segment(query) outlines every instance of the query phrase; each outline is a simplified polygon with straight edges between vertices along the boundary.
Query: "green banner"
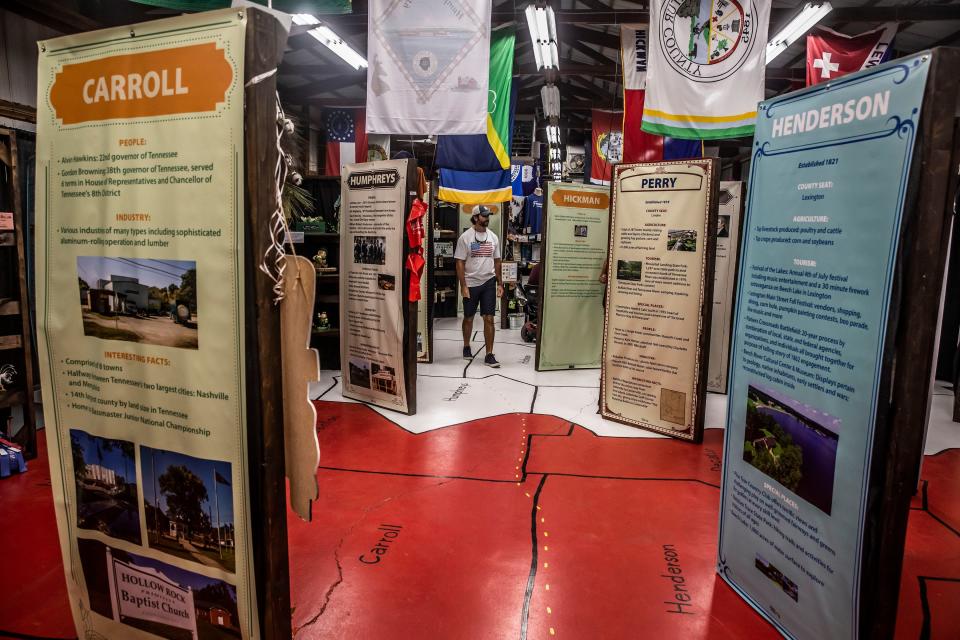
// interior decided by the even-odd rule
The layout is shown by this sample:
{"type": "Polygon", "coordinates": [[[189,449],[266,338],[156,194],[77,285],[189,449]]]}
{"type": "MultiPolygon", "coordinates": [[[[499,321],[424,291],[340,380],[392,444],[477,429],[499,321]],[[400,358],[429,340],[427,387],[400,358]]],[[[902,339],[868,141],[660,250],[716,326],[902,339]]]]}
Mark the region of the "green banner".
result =
{"type": "Polygon", "coordinates": [[[515,32],[511,26],[492,31],[490,56],[487,135],[489,142],[503,169],[511,169],[510,148],[510,124],[511,114],[510,105],[515,44],[515,32]]]}
{"type": "Polygon", "coordinates": [[[542,264],[543,289],[537,364],[537,370],[548,370],[578,368],[599,368],[601,361],[603,326],[603,286],[600,281],[601,270],[607,254],[610,202],[607,187],[567,183],[551,183],[547,185],[544,244],[545,254],[542,264]]]}

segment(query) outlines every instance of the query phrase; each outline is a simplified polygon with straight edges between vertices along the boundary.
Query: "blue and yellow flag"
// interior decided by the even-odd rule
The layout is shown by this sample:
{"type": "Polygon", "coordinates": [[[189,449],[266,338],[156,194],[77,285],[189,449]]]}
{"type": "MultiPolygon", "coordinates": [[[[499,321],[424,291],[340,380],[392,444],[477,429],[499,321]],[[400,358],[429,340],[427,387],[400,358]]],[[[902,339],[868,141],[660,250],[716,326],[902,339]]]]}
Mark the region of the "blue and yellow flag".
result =
{"type": "Polygon", "coordinates": [[[511,197],[510,178],[511,91],[515,41],[515,33],[512,25],[491,32],[487,131],[487,135],[439,135],[436,164],[441,168],[438,198],[446,201],[467,204],[476,204],[509,201],[511,197]],[[470,172],[483,175],[470,176],[470,172]]]}

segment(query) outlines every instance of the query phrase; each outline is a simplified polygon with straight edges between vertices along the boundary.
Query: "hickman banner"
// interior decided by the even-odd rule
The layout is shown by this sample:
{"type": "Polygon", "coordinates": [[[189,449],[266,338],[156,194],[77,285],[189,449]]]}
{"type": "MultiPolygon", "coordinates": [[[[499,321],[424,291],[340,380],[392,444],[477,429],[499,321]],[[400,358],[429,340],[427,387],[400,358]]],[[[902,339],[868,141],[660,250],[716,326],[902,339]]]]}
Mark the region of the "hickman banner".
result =
{"type": "MultiPolygon", "coordinates": [[[[897,295],[898,259],[910,237],[901,228],[911,180],[911,165],[931,56],[928,52],[761,103],[750,178],[733,347],[723,469],[718,573],[785,636],[799,638],[893,637],[861,630],[861,607],[871,607],[874,597],[861,598],[861,590],[876,589],[876,577],[862,574],[864,564],[878,561],[875,541],[882,533],[877,510],[899,498],[872,483],[907,442],[885,445],[891,414],[906,411],[910,398],[893,398],[889,387],[896,341],[887,332],[911,336],[912,328],[888,326],[889,317],[906,321],[891,296],[897,295]]],[[[898,350],[896,374],[929,380],[929,360],[917,367],[898,350]]],[[[903,461],[910,477],[898,484],[913,494],[920,454],[915,461],[903,461]]],[[[919,343],[906,342],[906,348],[929,354],[919,343]]],[[[901,563],[902,538],[894,561],[901,563]]],[[[898,579],[884,587],[897,591],[898,579]]],[[[944,198],[934,215],[941,218],[944,198]]],[[[930,266],[923,277],[938,270],[930,266]]],[[[918,401],[926,408],[926,394],[918,401]]]]}
{"type": "MultiPolygon", "coordinates": [[[[395,134],[487,134],[488,72],[490,58],[491,0],[369,0],[366,124],[368,133],[395,134]]],[[[509,103],[509,95],[500,97],[509,103]]]]}
{"type": "Polygon", "coordinates": [[[743,204],[743,183],[736,181],[721,181],[718,201],[719,205],[716,232],[712,323],[710,333],[710,350],[707,391],[726,394],[734,298],[739,253],[743,204]]]}
{"type": "Polygon", "coordinates": [[[543,370],[582,368],[599,368],[601,359],[603,316],[603,287],[600,277],[606,258],[609,229],[609,188],[567,183],[550,182],[547,186],[544,239],[543,280],[540,290],[540,321],[538,327],[536,369],[543,370]]]}
{"type": "Polygon", "coordinates": [[[604,327],[600,409],[604,418],[698,443],[702,438],[706,389],[708,330],[710,326],[718,180],[716,159],[693,160],[616,166],[614,170],[608,259],[607,298],[604,327]]]}
{"type": "Polygon", "coordinates": [[[765,55],[771,0],[652,0],[650,9],[651,23],[647,87],[643,115],[643,130],[651,133],[689,139],[715,139],[752,135],[757,105],[764,97],[765,55]]]}
{"type": "Polygon", "coordinates": [[[343,396],[378,406],[409,414],[415,413],[416,356],[416,303],[408,303],[409,275],[405,267],[408,248],[405,226],[411,200],[407,188],[416,184],[416,162],[404,159],[346,165],[341,183],[340,309],[342,381],[343,396]]]}
{"type": "Polygon", "coordinates": [[[252,555],[245,399],[243,132],[245,9],[232,9],[47,40],[39,44],[37,136],[37,226],[38,338],[52,484],[69,598],[80,638],[220,637],[258,637],[252,555]]]}

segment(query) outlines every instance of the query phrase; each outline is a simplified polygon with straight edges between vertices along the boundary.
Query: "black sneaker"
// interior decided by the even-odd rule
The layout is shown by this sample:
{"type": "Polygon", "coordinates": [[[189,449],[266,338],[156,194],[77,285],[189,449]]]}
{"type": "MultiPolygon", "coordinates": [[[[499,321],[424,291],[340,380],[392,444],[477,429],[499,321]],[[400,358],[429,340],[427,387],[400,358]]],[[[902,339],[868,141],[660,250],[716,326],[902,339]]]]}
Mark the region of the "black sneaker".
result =
{"type": "Polygon", "coordinates": [[[492,368],[500,368],[500,364],[492,353],[488,353],[485,358],[484,363],[488,366],[492,368]]]}
{"type": "Polygon", "coordinates": [[[473,355],[469,346],[465,346],[464,348],[463,346],[463,358],[469,360],[473,359],[473,355]]]}

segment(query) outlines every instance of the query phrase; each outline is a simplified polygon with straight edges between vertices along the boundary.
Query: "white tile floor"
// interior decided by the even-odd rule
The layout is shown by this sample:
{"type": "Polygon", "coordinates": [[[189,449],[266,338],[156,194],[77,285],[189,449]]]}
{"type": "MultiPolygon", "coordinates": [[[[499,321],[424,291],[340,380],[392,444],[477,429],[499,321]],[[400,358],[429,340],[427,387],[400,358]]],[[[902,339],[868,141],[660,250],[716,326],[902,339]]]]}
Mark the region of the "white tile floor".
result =
{"type": "MultiPolygon", "coordinates": [[[[483,337],[477,332],[472,342],[474,352],[479,354],[472,362],[462,359],[462,342],[459,319],[445,318],[436,320],[434,335],[434,363],[418,365],[417,396],[417,415],[407,416],[386,409],[372,408],[408,431],[418,433],[483,418],[515,412],[553,415],[575,423],[601,436],[626,437],[666,437],[603,419],[598,415],[599,369],[586,369],[538,372],[534,368],[535,347],[521,340],[519,330],[497,330],[495,352],[502,365],[501,369],[491,369],[483,364],[483,337]],[[447,400],[459,392],[460,400],[455,404],[447,400]]],[[[953,394],[943,383],[937,383],[933,390],[925,453],[929,456],[945,449],[960,447],[960,423],[951,422],[953,394]]],[[[311,385],[311,397],[338,402],[352,402],[341,395],[338,371],[323,371],[320,382],[311,385]]],[[[727,399],[726,395],[707,393],[705,428],[721,428],[725,427],[727,399]]]]}

